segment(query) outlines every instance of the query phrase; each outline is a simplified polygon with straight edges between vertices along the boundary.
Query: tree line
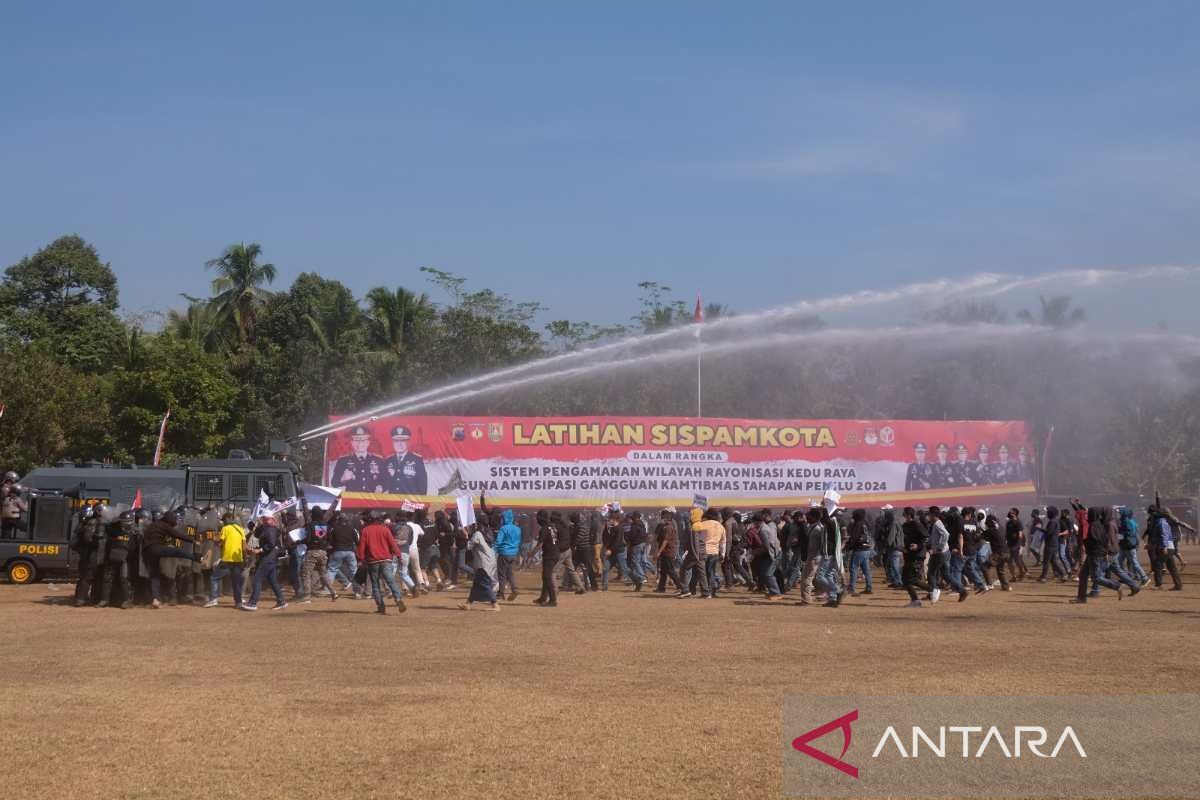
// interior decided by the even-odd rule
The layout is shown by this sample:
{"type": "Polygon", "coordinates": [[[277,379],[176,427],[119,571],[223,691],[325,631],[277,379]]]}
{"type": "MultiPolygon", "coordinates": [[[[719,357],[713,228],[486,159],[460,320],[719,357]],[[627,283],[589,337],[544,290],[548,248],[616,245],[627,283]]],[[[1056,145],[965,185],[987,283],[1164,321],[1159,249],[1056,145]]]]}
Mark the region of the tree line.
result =
{"type": "MultiPolygon", "coordinates": [[[[643,281],[628,323],[615,325],[565,318],[539,324],[547,311],[540,303],[469,285],[464,277],[432,266],[420,269],[438,302],[428,292],[399,286],[375,286],[360,298],[336,279],[304,271],[285,289],[276,286],[278,271],[257,243],[234,243],[204,265],[212,277],[209,297],[184,296],[185,306],[164,311],[159,326],[120,316],[117,275],[88,242],[69,234],[6,268],[0,286],[0,405],[0,465],[20,471],[63,459],[149,463],[157,440],[158,420],[170,408],[165,460],[221,456],[234,447],[264,455],[270,443],[348,412],[460,378],[637,333],[653,333],[693,322],[694,306],[656,281],[643,281]]],[[[1017,311],[1014,321],[1042,333],[1001,344],[977,337],[914,350],[910,342],[821,340],[820,349],[766,346],[704,358],[705,415],[760,418],[845,418],[1026,419],[1042,443],[1054,427],[1048,466],[1053,491],[1195,492],[1200,476],[1199,364],[1120,351],[1089,352],[1064,334],[1087,317],[1065,294],[1040,298],[1040,308],[1017,311]]],[[[695,362],[650,361],[433,407],[424,413],[694,415],[695,362]]],[[[1008,325],[1007,310],[968,300],[937,308],[912,323],[1008,325]]],[[[820,317],[790,318],[777,324],[764,314],[762,332],[832,332],[820,317]]],[[[703,310],[707,321],[734,313],[728,307],[710,302],[703,310]]],[[[316,467],[319,451],[300,450],[301,462],[316,467]]]]}

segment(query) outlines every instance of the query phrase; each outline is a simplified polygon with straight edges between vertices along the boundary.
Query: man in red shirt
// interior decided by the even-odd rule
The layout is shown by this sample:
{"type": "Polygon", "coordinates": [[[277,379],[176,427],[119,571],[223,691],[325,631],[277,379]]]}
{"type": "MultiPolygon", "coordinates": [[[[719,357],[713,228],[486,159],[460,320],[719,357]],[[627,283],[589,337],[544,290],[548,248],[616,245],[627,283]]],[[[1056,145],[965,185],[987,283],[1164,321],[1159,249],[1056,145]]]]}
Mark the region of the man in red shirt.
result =
{"type": "Polygon", "coordinates": [[[385,581],[399,612],[403,613],[407,609],[395,580],[395,559],[399,559],[401,552],[388,526],[383,522],[381,512],[371,511],[368,517],[368,524],[363,528],[357,548],[357,558],[360,563],[366,565],[373,597],[377,606],[376,614],[386,614],[386,608],[382,592],[381,581],[385,581]]]}

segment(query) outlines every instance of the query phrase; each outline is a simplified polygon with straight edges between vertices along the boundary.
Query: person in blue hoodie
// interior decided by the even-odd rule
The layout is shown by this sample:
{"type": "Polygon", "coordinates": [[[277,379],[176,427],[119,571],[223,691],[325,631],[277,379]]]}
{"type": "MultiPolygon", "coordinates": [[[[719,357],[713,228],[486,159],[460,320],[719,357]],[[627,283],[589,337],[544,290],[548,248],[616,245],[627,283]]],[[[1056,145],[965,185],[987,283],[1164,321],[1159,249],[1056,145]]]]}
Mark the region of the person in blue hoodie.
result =
{"type": "MultiPolygon", "coordinates": [[[[493,546],[497,559],[497,597],[504,597],[506,583],[509,591],[506,599],[510,602],[517,598],[518,592],[513,566],[519,555],[522,537],[520,528],[514,522],[514,515],[512,509],[504,509],[499,516],[501,524],[496,533],[493,546]]],[[[488,513],[482,490],[480,500],[482,513],[488,513]]]]}

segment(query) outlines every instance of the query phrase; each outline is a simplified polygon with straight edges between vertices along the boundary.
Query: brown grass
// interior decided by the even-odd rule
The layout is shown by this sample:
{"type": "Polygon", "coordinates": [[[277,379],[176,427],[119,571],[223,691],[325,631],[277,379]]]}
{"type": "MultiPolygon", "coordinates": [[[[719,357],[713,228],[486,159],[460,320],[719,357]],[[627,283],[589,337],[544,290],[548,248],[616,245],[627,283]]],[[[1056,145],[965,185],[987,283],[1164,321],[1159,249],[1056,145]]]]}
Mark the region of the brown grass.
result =
{"type": "MultiPolygon", "coordinates": [[[[905,595],[885,589],[836,609],[765,603],[741,591],[713,601],[681,600],[619,588],[585,596],[562,594],[558,610],[533,607],[534,589],[498,613],[456,611],[462,591],[414,600],[406,615],[374,616],[370,601],[319,601],[280,612],[237,613],[229,607],[110,610],[70,608],[67,585],[0,586],[0,676],[0,748],[5,753],[7,796],[17,798],[218,798],[251,797],[560,798],[778,797],[781,791],[780,712],[784,693],[976,694],[1094,692],[1097,671],[1108,671],[1114,692],[1156,691],[1154,687],[1190,687],[1197,655],[1200,596],[1193,585],[1181,593],[1148,591],[1119,603],[1112,593],[1083,607],[1066,604],[1075,587],[1023,583],[1012,591],[919,610],[902,608],[905,595]],[[957,656],[957,671],[929,663],[932,649],[957,656]],[[1089,686],[1076,679],[1087,662],[1089,686]]],[[[522,583],[532,589],[540,578],[526,571],[522,583]]]]}

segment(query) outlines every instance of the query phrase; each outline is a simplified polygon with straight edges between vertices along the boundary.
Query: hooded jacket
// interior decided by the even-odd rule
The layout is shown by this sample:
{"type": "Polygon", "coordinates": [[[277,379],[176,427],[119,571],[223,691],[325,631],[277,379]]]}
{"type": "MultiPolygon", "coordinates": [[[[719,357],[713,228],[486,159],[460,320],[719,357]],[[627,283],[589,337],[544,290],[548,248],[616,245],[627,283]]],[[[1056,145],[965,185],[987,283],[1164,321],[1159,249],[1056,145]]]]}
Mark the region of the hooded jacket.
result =
{"type": "Polygon", "coordinates": [[[1044,542],[1046,548],[1051,548],[1050,552],[1057,553],[1058,541],[1060,533],[1060,523],[1058,509],[1053,506],[1047,506],[1047,516],[1044,529],[1044,542]]]}
{"type": "Polygon", "coordinates": [[[1086,533],[1083,540],[1086,553],[1090,556],[1097,557],[1103,557],[1107,551],[1107,533],[1103,525],[1099,524],[1101,517],[1101,510],[1097,507],[1091,507],[1086,510],[1086,533]]]}
{"type": "Polygon", "coordinates": [[[521,529],[513,523],[514,516],[512,510],[506,509],[501,512],[501,525],[497,533],[494,543],[495,555],[507,557],[514,557],[519,553],[521,542],[521,529]]]}
{"type": "Polygon", "coordinates": [[[906,541],[907,537],[902,529],[901,523],[896,519],[894,509],[885,509],[881,519],[881,526],[883,530],[883,544],[890,550],[907,550],[906,541]]]}

